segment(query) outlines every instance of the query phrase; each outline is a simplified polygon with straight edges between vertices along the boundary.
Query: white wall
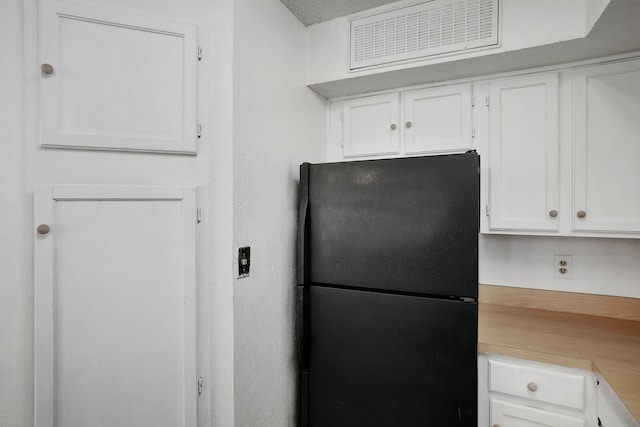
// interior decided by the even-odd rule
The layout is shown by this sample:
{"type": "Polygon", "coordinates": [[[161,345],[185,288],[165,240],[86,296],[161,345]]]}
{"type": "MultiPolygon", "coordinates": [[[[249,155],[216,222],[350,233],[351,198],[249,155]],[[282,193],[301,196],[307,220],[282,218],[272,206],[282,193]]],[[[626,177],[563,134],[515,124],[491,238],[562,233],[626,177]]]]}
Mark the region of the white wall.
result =
{"type": "Polygon", "coordinates": [[[205,390],[199,401],[199,419],[202,425],[233,426],[233,331],[231,255],[232,235],[230,224],[232,182],[231,153],[232,127],[232,25],[233,9],[231,0],[214,2],[195,0],[176,2],[172,0],[85,0],[84,3],[134,13],[187,21],[200,25],[199,37],[205,49],[199,84],[199,120],[205,125],[197,156],[191,156],[45,149],[38,148],[37,120],[39,65],[37,61],[37,0],[7,0],[0,3],[0,53],[4,61],[0,74],[0,277],[0,427],[27,427],[33,424],[33,214],[33,186],[38,183],[80,183],[199,185],[199,203],[205,207],[205,221],[199,225],[198,247],[199,373],[205,376],[205,390]],[[223,207],[215,212],[207,208],[209,199],[223,207]],[[210,89],[210,77],[225,83],[210,89]],[[219,55],[210,63],[214,51],[219,55]]]}
{"type": "Polygon", "coordinates": [[[604,239],[598,238],[513,236],[481,235],[479,247],[479,278],[481,283],[488,284],[606,295],[613,295],[640,298],[640,239],[604,239]],[[554,254],[563,255],[572,255],[573,265],[573,276],[571,280],[554,278],[554,254]]]}
{"type": "Polygon", "coordinates": [[[233,148],[234,188],[234,250],[241,246],[251,246],[251,272],[249,277],[237,280],[234,286],[235,408],[235,426],[295,426],[296,378],[296,356],[294,350],[295,256],[298,168],[303,161],[318,162],[324,159],[325,136],[324,101],[305,86],[305,55],[304,28],[278,0],[236,0],[234,18],[234,138],[233,148]]]}
{"type": "Polygon", "coordinates": [[[22,76],[23,72],[22,0],[5,0],[0,5],[0,56],[3,60],[0,69],[0,297],[0,427],[22,427],[31,425],[32,393],[31,389],[32,371],[32,322],[31,311],[33,293],[28,280],[29,253],[26,246],[28,215],[22,172],[23,118],[22,76]]]}

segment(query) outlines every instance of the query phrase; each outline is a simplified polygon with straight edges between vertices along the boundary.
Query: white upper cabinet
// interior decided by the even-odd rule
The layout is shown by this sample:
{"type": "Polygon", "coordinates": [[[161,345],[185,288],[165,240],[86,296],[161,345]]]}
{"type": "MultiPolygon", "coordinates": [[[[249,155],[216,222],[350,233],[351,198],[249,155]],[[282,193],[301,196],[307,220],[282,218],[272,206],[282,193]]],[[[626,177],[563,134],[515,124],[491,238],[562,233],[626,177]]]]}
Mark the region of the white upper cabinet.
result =
{"type": "Polygon", "coordinates": [[[471,84],[462,84],[402,92],[401,96],[402,114],[402,131],[406,154],[416,154],[434,152],[461,151],[472,147],[472,129],[471,84]]]}
{"type": "Polygon", "coordinates": [[[558,73],[546,73],[520,77],[489,81],[489,130],[488,134],[489,168],[489,205],[486,209],[489,216],[489,230],[502,230],[558,231],[559,210],[559,139],[558,116],[558,73]]]}
{"type": "Polygon", "coordinates": [[[40,5],[40,145],[46,147],[166,152],[195,154],[197,137],[196,94],[198,51],[196,26],[49,0],[43,0],[40,5]]]}
{"type": "MultiPolygon", "coordinates": [[[[342,153],[336,158],[330,155],[330,160],[359,157],[396,157],[404,155],[414,155],[465,151],[472,148],[472,110],[471,101],[472,93],[471,84],[456,85],[436,87],[370,96],[342,101],[342,115],[340,121],[342,128],[342,153]]],[[[337,132],[333,128],[339,123],[334,116],[329,134],[334,136],[337,132]]],[[[335,115],[336,110],[333,105],[330,109],[330,115],[335,115]]]]}
{"type": "Polygon", "coordinates": [[[640,233],[640,61],[628,61],[574,70],[574,167],[573,230],[580,232],[640,233]]]}
{"type": "Polygon", "coordinates": [[[327,161],[452,153],[476,149],[481,157],[481,200],[480,227],[481,233],[622,238],[640,238],[640,57],[625,60],[475,81],[415,89],[332,102],[328,109],[329,120],[327,161]]]}
{"type": "Polygon", "coordinates": [[[348,100],[343,103],[343,153],[344,157],[398,154],[400,153],[400,134],[399,123],[398,94],[394,93],[348,100]]]}

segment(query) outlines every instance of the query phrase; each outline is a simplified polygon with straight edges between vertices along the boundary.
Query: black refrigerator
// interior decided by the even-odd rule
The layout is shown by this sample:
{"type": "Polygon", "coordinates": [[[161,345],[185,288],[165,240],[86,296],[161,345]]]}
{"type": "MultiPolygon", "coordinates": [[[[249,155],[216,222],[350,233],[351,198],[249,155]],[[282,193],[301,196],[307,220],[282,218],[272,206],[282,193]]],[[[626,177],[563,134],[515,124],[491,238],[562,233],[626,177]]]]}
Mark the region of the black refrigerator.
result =
{"type": "Polygon", "coordinates": [[[300,367],[299,419],[301,427],[410,427],[414,426],[477,427],[477,325],[479,201],[479,155],[472,151],[463,154],[320,164],[302,163],[300,170],[298,241],[297,336],[300,367]]]}

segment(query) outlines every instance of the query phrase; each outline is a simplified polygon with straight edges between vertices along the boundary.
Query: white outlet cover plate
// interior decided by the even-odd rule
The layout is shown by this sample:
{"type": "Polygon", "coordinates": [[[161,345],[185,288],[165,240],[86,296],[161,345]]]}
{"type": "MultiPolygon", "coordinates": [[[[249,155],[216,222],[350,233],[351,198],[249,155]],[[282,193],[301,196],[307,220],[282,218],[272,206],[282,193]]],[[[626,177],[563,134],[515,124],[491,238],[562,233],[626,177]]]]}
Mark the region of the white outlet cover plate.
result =
{"type": "Polygon", "coordinates": [[[572,255],[557,255],[557,253],[554,257],[554,278],[561,279],[571,280],[573,276],[573,264],[572,255]],[[561,268],[565,268],[566,272],[561,274],[561,268]]]}

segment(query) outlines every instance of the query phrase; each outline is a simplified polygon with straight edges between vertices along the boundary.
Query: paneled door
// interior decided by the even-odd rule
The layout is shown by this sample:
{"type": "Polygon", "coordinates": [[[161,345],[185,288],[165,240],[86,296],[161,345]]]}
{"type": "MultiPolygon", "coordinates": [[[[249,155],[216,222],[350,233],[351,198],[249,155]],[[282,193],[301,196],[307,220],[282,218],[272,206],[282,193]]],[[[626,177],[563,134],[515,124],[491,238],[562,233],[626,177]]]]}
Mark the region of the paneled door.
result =
{"type": "Polygon", "coordinates": [[[196,112],[198,52],[197,26],[183,23],[51,0],[41,0],[40,5],[40,142],[43,147],[168,152],[196,154],[197,116],[196,112]]]}
{"type": "Polygon", "coordinates": [[[472,92],[470,84],[460,84],[403,92],[401,101],[403,118],[402,128],[405,144],[405,150],[407,154],[416,154],[434,152],[464,151],[472,148],[472,92]]]}
{"type": "Polygon", "coordinates": [[[400,154],[399,109],[399,95],[394,93],[366,97],[344,101],[343,119],[344,123],[343,138],[343,157],[352,157],[378,155],[400,154]]]}
{"type": "Polygon", "coordinates": [[[486,210],[490,230],[559,231],[559,217],[568,214],[559,209],[559,111],[558,73],[545,73],[497,80],[489,82],[489,205],[486,210]]]}
{"type": "Polygon", "coordinates": [[[640,125],[640,61],[634,60],[577,69],[574,73],[574,194],[572,218],[574,231],[626,233],[640,233],[640,125]]]}
{"type": "Polygon", "coordinates": [[[195,257],[195,188],[180,187],[60,185],[37,186],[35,197],[35,427],[195,427],[197,389],[196,368],[195,257]]]}

